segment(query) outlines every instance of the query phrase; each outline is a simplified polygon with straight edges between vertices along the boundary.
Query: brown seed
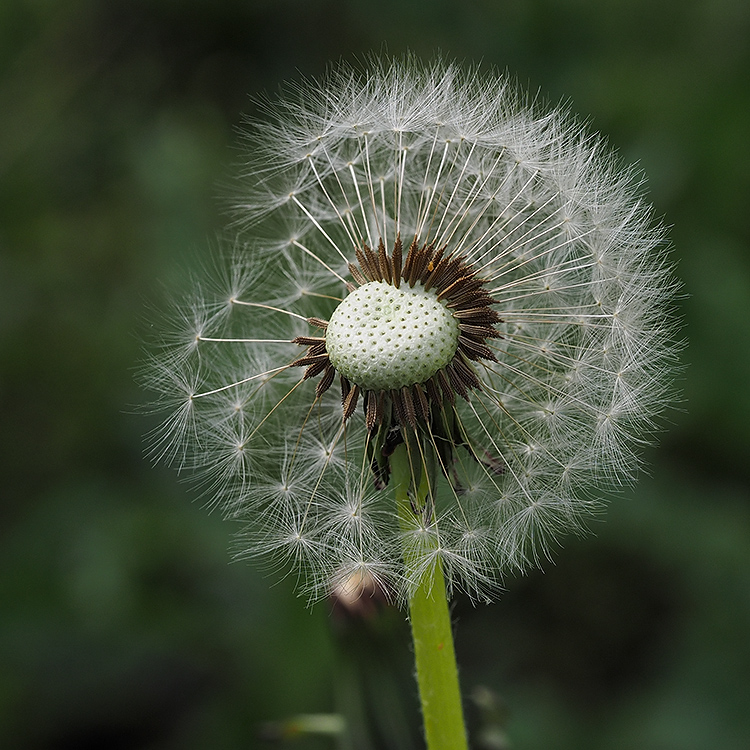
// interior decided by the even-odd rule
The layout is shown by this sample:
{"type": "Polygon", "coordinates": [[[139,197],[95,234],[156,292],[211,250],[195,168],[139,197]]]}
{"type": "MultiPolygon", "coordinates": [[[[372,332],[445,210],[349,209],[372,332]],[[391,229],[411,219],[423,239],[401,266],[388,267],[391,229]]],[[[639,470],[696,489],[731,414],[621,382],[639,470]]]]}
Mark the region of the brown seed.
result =
{"type": "Polygon", "coordinates": [[[329,362],[326,367],[323,375],[316,387],[316,397],[320,398],[331,386],[336,373],[335,369],[329,362]]]}
{"type": "Polygon", "coordinates": [[[327,358],[319,361],[315,363],[310,365],[302,378],[306,380],[316,376],[325,370],[330,364],[327,358]]]}
{"type": "Polygon", "coordinates": [[[360,390],[358,385],[354,384],[344,400],[343,407],[343,420],[345,421],[349,419],[355,411],[357,404],[360,390]]]}
{"type": "Polygon", "coordinates": [[[365,277],[357,266],[353,262],[348,264],[349,271],[352,276],[359,285],[363,285],[368,282],[365,277]]]}
{"type": "Polygon", "coordinates": [[[384,281],[390,284],[391,282],[391,276],[392,268],[382,238],[380,238],[378,246],[378,262],[380,271],[384,281]]]}
{"type": "Polygon", "coordinates": [[[396,239],[394,246],[392,257],[393,271],[393,283],[396,288],[400,287],[402,268],[402,242],[399,234],[396,239]]]}

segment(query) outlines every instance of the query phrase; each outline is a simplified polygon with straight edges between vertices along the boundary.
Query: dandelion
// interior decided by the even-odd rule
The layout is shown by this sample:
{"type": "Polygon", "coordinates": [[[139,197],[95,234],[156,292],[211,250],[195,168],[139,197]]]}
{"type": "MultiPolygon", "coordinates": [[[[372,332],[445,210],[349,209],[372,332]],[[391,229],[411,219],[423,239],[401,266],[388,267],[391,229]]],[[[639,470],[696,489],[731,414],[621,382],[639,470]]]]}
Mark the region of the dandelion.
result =
{"type": "Polygon", "coordinates": [[[655,224],[632,171],[622,167],[604,143],[563,111],[531,105],[505,76],[409,60],[371,64],[363,73],[341,66],[319,82],[305,81],[269,108],[268,122],[252,125],[238,217],[241,233],[218,286],[199,285],[195,297],[176,305],[179,326],[155,355],[149,379],[172,409],[156,442],[157,453],[200,476],[206,492],[229,516],[246,521],[242,555],[267,557],[299,572],[301,589],[315,599],[347,581],[372,580],[399,602],[408,603],[412,621],[443,619],[440,643],[451,639],[443,588],[491,598],[506,574],[538,562],[561,533],[576,528],[598,505],[591,489],[628,481],[638,468],[638,446],[650,435],[669,397],[665,383],[677,351],[666,311],[675,286],[665,254],[663,229],[655,224]]]}

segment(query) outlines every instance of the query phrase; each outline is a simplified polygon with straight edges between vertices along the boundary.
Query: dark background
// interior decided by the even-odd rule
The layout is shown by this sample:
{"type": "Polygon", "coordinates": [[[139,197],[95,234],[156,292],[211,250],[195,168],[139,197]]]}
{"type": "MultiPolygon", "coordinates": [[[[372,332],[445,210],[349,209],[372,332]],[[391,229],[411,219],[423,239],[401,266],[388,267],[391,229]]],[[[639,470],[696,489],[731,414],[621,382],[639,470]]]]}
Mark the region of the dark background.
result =
{"type": "MultiPolygon", "coordinates": [[[[368,632],[331,618],[326,602],[309,609],[293,594],[294,583],[230,560],[231,525],[208,513],[170,470],[152,466],[143,456],[143,435],[153,422],[136,411],[145,398],[133,379],[152,312],[185,265],[194,264],[225,222],[219,198],[236,159],[241,114],[254,112],[249,95],[273,94],[281,80],[321,73],[329,61],[382,50],[446,56],[506,68],[526,86],[555,102],[566,100],[648,175],[652,201],[669,226],[685,295],[679,305],[687,338],[683,409],[675,412],[658,448],[648,450],[649,475],[617,498],[586,539],[567,539],[545,571],[508,581],[506,594],[489,608],[456,601],[457,646],[474,738],[495,726],[470,697],[480,685],[493,691],[514,748],[569,750],[745,750],[750,744],[750,211],[750,5],[744,0],[578,0],[533,2],[417,0],[4,0],[0,5],[0,397],[0,747],[25,749],[134,748],[260,748],[259,726],[294,714],[348,710],[361,685],[374,728],[399,705],[413,726],[398,729],[405,739],[418,729],[408,641],[399,613],[385,613],[368,632]]],[[[292,747],[333,748],[332,740],[301,737],[292,747]]]]}

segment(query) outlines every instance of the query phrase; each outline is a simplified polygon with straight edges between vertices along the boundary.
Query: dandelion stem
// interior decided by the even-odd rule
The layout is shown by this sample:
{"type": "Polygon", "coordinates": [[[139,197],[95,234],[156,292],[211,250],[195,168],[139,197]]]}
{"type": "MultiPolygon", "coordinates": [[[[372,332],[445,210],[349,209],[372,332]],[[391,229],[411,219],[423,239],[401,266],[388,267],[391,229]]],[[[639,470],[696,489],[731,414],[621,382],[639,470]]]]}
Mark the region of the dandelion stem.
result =
{"type": "MultiPolygon", "coordinates": [[[[409,609],[425,735],[428,750],[466,750],[468,746],[465,730],[451,625],[442,566],[437,557],[434,567],[423,575],[409,600],[409,609]]],[[[413,474],[406,446],[402,444],[397,447],[390,460],[399,520],[403,531],[414,530],[415,517],[409,491],[413,474]]],[[[422,479],[416,492],[414,506],[421,509],[428,498],[429,486],[426,472],[422,472],[422,479]]],[[[404,560],[407,576],[415,572],[415,553],[404,546],[404,560]]]]}

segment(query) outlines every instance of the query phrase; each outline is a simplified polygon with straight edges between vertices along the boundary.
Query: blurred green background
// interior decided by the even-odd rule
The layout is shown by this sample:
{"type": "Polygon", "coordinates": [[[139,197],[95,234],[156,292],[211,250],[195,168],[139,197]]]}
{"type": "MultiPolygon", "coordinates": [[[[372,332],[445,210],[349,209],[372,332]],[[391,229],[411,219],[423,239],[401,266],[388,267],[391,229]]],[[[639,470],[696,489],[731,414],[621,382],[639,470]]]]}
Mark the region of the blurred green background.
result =
{"type": "MultiPolygon", "coordinates": [[[[509,581],[501,602],[488,607],[456,601],[457,647],[475,746],[489,748],[502,727],[515,749],[598,750],[746,750],[750,745],[750,7],[746,0],[547,0],[536,2],[489,0],[5,0],[0,5],[0,414],[2,429],[0,509],[0,747],[13,749],[144,748],[267,748],[258,728],[299,713],[354,711],[362,694],[379,747],[397,747],[382,726],[394,726],[406,749],[419,730],[407,635],[399,613],[388,612],[370,629],[332,618],[326,602],[307,610],[288,581],[230,560],[233,526],[205,510],[174,473],[143,458],[143,435],[153,422],[136,411],[145,398],[134,382],[144,327],[175,278],[202,254],[225,222],[218,199],[235,160],[242,112],[253,113],[249,94],[273,93],[281,80],[321,73],[329,61],[381,50],[444,55],[498,66],[553,101],[566,100],[648,175],[652,202],[668,224],[686,296],[679,304],[690,346],[685,352],[684,410],[675,412],[659,447],[649,451],[650,474],[616,500],[586,539],[568,539],[544,571],[509,581]]],[[[282,747],[333,748],[332,739],[302,737],[282,747]]]]}

